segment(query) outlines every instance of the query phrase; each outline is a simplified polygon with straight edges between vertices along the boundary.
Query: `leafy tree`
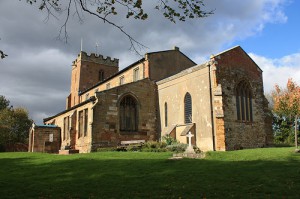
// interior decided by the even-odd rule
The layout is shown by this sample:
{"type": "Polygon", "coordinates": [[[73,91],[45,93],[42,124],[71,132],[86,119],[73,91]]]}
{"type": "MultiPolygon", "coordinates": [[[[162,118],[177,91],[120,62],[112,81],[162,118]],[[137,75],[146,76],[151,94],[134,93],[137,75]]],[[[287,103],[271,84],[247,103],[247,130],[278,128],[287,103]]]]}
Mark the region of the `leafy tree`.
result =
{"type": "MultiPolygon", "coordinates": [[[[83,20],[83,13],[86,13],[94,17],[102,22],[113,26],[126,35],[130,42],[130,48],[138,53],[137,48],[146,47],[136,40],[128,33],[124,30],[123,26],[114,22],[114,16],[125,13],[124,17],[128,19],[147,20],[149,16],[147,9],[144,5],[142,0],[92,0],[94,1],[86,0],[69,0],[65,1],[61,0],[26,0],[28,3],[33,4],[38,3],[40,10],[47,12],[48,17],[52,16],[58,19],[62,16],[61,13],[65,12],[66,14],[63,25],[61,27],[58,38],[63,37],[66,42],[68,41],[67,26],[70,15],[75,14],[81,23],[83,20]]],[[[213,14],[213,10],[207,11],[204,10],[205,5],[203,0],[156,0],[158,1],[148,0],[153,2],[153,8],[161,12],[166,19],[174,23],[177,21],[185,21],[188,19],[202,18],[213,14]]]]}
{"type": "Polygon", "coordinates": [[[28,131],[32,123],[32,119],[29,119],[27,110],[23,108],[13,108],[11,105],[9,108],[9,101],[5,99],[5,97],[4,96],[0,96],[0,107],[1,105],[0,114],[0,148],[3,150],[7,144],[25,143],[24,144],[28,143],[28,131]]]}
{"type": "Polygon", "coordinates": [[[4,97],[5,96],[0,95],[0,111],[6,108],[8,108],[8,107],[10,103],[11,102],[4,97]]]}
{"type": "Polygon", "coordinates": [[[298,135],[297,122],[299,118],[300,114],[300,87],[292,79],[288,79],[287,83],[286,88],[282,89],[277,85],[275,85],[275,89],[272,93],[273,102],[274,104],[273,111],[278,118],[281,118],[279,119],[285,122],[283,124],[281,121],[281,125],[288,125],[293,126],[293,122],[290,121],[294,121],[294,129],[295,143],[296,149],[298,146],[298,135]]]}

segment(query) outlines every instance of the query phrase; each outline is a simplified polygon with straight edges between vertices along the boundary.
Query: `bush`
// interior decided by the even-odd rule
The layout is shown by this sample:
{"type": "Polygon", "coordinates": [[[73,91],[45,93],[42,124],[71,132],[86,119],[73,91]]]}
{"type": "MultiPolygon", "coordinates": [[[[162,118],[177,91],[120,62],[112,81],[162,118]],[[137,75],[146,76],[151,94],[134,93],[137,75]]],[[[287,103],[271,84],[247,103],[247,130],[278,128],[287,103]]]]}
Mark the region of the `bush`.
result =
{"type": "Polygon", "coordinates": [[[164,142],[148,141],[150,142],[147,142],[142,146],[141,151],[146,152],[164,152],[168,151],[166,149],[167,144],[164,142]]]}
{"type": "Polygon", "coordinates": [[[168,145],[178,144],[179,142],[174,138],[169,135],[166,135],[162,137],[163,142],[164,142],[168,145]]]}
{"type": "Polygon", "coordinates": [[[167,151],[176,152],[176,153],[180,153],[185,151],[188,145],[187,144],[177,143],[179,144],[175,144],[166,146],[167,151]]]}

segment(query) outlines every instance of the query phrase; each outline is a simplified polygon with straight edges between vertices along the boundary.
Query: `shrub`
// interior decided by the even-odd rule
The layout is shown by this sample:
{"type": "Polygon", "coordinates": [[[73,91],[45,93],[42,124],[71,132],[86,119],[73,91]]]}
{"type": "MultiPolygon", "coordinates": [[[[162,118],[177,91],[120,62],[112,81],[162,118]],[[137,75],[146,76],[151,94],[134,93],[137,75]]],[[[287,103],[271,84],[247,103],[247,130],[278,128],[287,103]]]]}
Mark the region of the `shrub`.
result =
{"type": "Polygon", "coordinates": [[[168,151],[166,149],[167,144],[164,142],[148,141],[150,142],[147,142],[142,146],[141,151],[146,152],[164,152],[168,151]]]}
{"type": "Polygon", "coordinates": [[[168,145],[178,144],[179,142],[174,138],[169,135],[166,135],[162,137],[163,142],[164,142],[168,145]]]}
{"type": "Polygon", "coordinates": [[[177,143],[178,144],[174,144],[166,146],[167,151],[176,152],[176,153],[180,153],[185,151],[187,147],[187,144],[177,143]]]}

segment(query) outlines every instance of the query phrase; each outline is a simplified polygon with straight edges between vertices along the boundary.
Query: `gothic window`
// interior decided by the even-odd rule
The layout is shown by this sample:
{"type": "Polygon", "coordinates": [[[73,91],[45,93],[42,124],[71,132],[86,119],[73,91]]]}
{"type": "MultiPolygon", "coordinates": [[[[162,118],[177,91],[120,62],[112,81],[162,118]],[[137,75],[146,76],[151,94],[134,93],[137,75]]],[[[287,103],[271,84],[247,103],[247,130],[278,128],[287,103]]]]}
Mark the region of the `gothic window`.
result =
{"type": "Polygon", "coordinates": [[[137,102],[132,96],[128,95],[129,96],[124,97],[120,103],[120,130],[123,131],[137,131],[138,124],[137,111],[137,102]]]}
{"type": "Polygon", "coordinates": [[[240,81],[236,88],[236,106],[237,116],[237,120],[244,121],[253,121],[252,106],[252,94],[249,83],[245,81],[240,81]]]}
{"type": "Polygon", "coordinates": [[[105,71],[101,70],[99,72],[99,81],[103,81],[104,79],[104,72],[105,71]]]}
{"type": "Polygon", "coordinates": [[[190,94],[188,93],[187,92],[184,98],[184,119],[185,123],[192,123],[192,99],[190,94]]]}
{"type": "Polygon", "coordinates": [[[164,106],[165,116],[165,127],[169,126],[168,125],[168,114],[167,103],[166,101],[164,106]]]}

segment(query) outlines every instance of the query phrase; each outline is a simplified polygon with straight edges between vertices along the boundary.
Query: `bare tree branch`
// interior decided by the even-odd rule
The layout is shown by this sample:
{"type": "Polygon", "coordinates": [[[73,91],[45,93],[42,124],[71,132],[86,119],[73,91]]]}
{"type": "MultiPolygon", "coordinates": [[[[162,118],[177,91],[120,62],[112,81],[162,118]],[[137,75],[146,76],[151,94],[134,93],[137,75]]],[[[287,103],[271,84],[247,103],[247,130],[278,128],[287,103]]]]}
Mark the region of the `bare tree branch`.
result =
{"type": "Polygon", "coordinates": [[[137,45],[137,47],[141,49],[142,48],[148,48],[136,40],[130,35],[125,31],[124,32],[123,27],[119,26],[112,22],[108,20],[104,17],[102,17],[98,14],[91,11],[86,8],[83,3],[82,0],[79,0],[80,3],[83,10],[88,13],[95,16],[113,26],[120,30],[122,33],[126,35],[130,42],[130,50],[132,50],[136,53],[140,55],[141,55],[137,49],[135,45],[137,45]]]}
{"type": "MultiPolygon", "coordinates": [[[[73,0],[69,0],[67,7],[63,10],[62,0],[25,0],[31,4],[36,3],[37,1],[41,2],[39,9],[43,10],[44,8],[47,12],[46,22],[50,16],[52,16],[57,19],[59,18],[53,14],[53,11],[60,13],[67,12],[67,15],[62,26],[59,31],[59,34],[57,38],[61,39],[62,35],[64,35],[63,40],[68,41],[67,23],[68,23],[72,5],[71,2],[74,2],[75,11],[73,15],[78,17],[80,23],[84,22],[83,21],[83,14],[84,12],[96,17],[106,23],[116,28],[121,32],[129,39],[130,45],[129,49],[140,55],[140,50],[147,47],[138,41],[133,38],[122,26],[108,19],[108,16],[118,15],[118,9],[123,8],[127,10],[125,18],[133,18],[139,20],[146,20],[148,16],[147,12],[144,11],[143,0],[73,0]]],[[[163,16],[167,19],[174,23],[178,20],[181,21],[185,21],[189,19],[206,17],[213,14],[214,10],[208,11],[203,10],[204,5],[203,0],[157,0],[156,6],[154,8],[162,12],[163,16]]]]}
{"type": "Polygon", "coordinates": [[[67,9],[67,14],[64,24],[61,26],[58,37],[56,38],[60,39],[61,38],[61,34],[63,30],[64,32],[64,38],[67,44],[68,38],[67,27],[67,23],[69,19],[71,6],[71,0],[69,0],[68,6],[67,9]]]}

